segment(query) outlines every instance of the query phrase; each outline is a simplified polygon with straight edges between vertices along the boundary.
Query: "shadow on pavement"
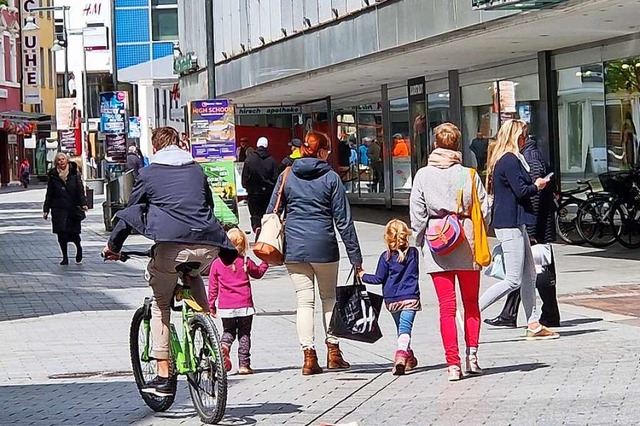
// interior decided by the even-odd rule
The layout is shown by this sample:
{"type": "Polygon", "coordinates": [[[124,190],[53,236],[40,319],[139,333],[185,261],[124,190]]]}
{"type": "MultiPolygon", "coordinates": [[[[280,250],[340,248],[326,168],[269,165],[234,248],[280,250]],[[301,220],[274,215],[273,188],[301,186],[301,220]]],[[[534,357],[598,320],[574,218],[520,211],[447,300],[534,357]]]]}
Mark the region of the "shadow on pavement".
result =
{"type": "Polygon", "coordinates": [[[590,251],[586,251],[575,253],[568,253],[564,256],[571,257],[591,257],[607,259],[624,260],[631,260],[640,261],[640,251],[628,249],[617,245],[606,248],[590,251]]]}
{"type": "Polygon", "coordinates": [[[286,403],[278,403],[266,402],[268,403],[252,404],[241,404],[232,406],[228,406],[223,421],[218,424],[225,425],[251,425],[259,423],[253,416],[258,416],[284,414],[293,414],[301,412],[301,405],[286,403]]]}
{"type": "MultiPolygon", "coordinates": [[[[561,321],[561,328],[569,327],[573,327],[585,324],[587,324],[604,321],[603,320],[602,318],[578,318],[576,319],[569,320],[563,321],[565,320],[561,321]]],[[[564,334],[566,333],[561,333],[564,334]]]]}
{"type": "Polygon", "coordinates": [[[550,365],[543,363],[526,363],[522,364],[509,365],[498,367],[484,368],[483,370],[485,375],[501,374],[515,372],[529,372],[544,368],[550,368],[550,365]]]}
{"type": "Polygon", "coordinates": [[[362,206],[352,206],[352,216],[355,221],[381,225],[385,225],[392,219],[400,219],[409,224],[409,211],[408,207],[399,206],[389,210],[381,206],[370,207],[362,206]]]}

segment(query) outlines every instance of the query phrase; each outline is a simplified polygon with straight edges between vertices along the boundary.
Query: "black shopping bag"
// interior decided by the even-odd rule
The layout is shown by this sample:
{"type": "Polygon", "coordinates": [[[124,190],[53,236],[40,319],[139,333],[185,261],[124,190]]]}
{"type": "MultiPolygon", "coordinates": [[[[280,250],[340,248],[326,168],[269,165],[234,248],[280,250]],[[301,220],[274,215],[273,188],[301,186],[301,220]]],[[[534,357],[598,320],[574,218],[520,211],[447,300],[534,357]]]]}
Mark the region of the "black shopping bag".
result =
{"type": "Polygon", "coordinates": [[[367,292],[366,288],[357,276],[354,276],[354,284],[348,286],[336,287],[336,301],[329,327],[329,334],[341,338],[368,343],[374,343],[380,339],[382,335],[378,322],[383,300],[382,296],[367,292]]]}

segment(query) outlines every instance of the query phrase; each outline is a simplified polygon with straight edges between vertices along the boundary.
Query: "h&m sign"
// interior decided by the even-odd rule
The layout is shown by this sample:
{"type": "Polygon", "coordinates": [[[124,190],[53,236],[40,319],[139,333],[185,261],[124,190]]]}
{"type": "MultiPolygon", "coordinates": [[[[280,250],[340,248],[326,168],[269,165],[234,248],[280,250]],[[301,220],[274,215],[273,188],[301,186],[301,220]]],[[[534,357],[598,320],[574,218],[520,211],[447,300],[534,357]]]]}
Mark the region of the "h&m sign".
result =
{"type": "MultiPolygon", "coordinates": [[[[22,31],[22,54],[23,82],[24,104],[41,104],[40,89],[40,61],[43,59],[40,57],[38,37],[38,31],[22,31]]],[[[37,21],[37,14],[33,13],[31,9],[39,6],[37,0],[21,0],[21,5],[22,27],[26,25],[28,16],[37,21]]]]}

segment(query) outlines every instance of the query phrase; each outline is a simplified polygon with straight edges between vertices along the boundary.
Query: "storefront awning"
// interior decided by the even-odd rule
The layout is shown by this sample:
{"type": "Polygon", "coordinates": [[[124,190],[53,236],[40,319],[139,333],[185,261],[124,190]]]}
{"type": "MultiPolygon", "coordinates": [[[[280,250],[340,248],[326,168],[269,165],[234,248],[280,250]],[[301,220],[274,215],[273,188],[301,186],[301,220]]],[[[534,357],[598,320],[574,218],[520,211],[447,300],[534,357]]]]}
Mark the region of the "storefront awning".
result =
{"type": "Polygon", "coordinates": [[[19,111],[8,111],[0,113],[0,129],[8,133],[20,135],[27,135],[35,133],[37,130],[38,126],[51,126],[51,116],[44,114],[19,111]]]}

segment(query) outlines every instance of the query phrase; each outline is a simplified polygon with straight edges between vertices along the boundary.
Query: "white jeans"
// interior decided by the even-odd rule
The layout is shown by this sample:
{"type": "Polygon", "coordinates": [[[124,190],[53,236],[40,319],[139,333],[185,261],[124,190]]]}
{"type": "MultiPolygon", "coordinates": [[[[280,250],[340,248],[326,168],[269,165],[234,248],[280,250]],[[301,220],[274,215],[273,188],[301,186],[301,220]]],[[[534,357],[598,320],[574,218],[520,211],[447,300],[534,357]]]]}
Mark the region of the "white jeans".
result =
{"type": "Polygon", "coordinates": [[[537,275],[529,238],[524,225],[518,228],[496,229],[496,237],[501,243],[504,255],[505,279],[493,285],[480,297],[479,303],[481,312],[512,291],[519,288],[528,324],[538,322],[539,314],[536,308],[536,297],[535,288],[537,275]]]}
{"type": "MultiPolygon", "coordinates": [[[[315,290],[314,281],[317,283],[322,306],[324,330],[326,334],[328,329],[336,299],[336,291],[339,262],[330,263],[286,263],[287,268],[295,289],[297,301],[297,315],[296,322],[299,340],[303,349],[315,348],[315,328],[314,324],[315,290]]],[[[338,343],[337,338],[327,334],[325,342],[338,343]]]]}

